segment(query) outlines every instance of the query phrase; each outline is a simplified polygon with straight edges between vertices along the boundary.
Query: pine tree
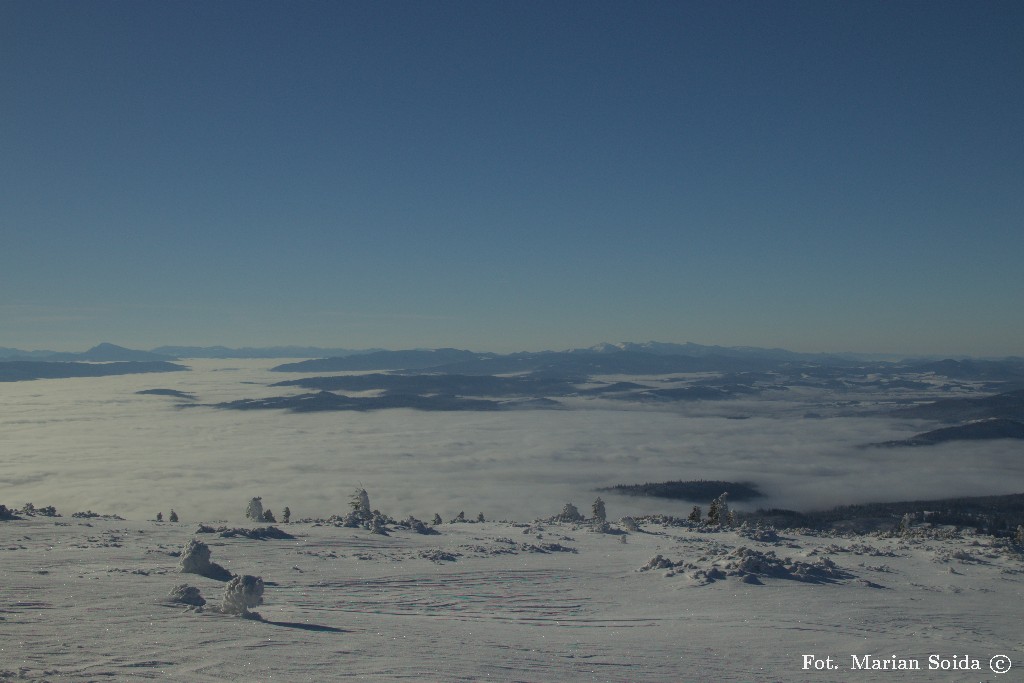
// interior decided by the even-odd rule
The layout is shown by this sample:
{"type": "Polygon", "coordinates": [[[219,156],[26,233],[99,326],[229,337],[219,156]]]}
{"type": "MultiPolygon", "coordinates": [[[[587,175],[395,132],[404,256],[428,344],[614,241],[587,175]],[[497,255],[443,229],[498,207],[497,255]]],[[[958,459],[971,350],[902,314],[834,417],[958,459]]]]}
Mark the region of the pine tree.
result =
{"type": "Polygon", "coordinates": [[[156,516],[156,521],[158,522],[162,522],[163,520],[163,514],[162,512],[158,512],[156,516]]]}
{"type": "Polygon", "coordinates": [[[169,516],[169,521],[173,523],[179,522],[179,518],[176,512],[172,509],[171,510],[169,516]]]}
{"type": "Polygon", "coordinates": [[[435,514],[432,521],[432,525],[436,526],[441,524],[444,522],[439,514],[435,513],[435,514]]]}
{"type": "Polygon", "coordinates": [[[256,522],[263,522],[263,510],[261,497],[253,497],[249,502],[246,511],[246,518],[256,522]]]}
{"type": "Polygon", "coordinates": [[[464,511],[460,511],[457,516],[453,519],[451,523],[462,523],[466,522],[465,515],[464,511]]]}
{"type": "Polygon", "coordinates": [[[708,517],[707,519],[709,524],[714,525],[719,524],[719,507],[718,500],[716,497],[711,503],[708,510],[708,517]]]}
{"type": "Polygon", "coordinates": [[[370,504],[367,491],[363,487],[358,487],[354,492],[350,503],[354,511],[369,518],[372,514],[372,510],[370,504]]]}
{"type": "Polygon", "coordinates": [[[692,510],[688,517],[689,521],[700,524],[701,520],[702,511],[699,505],[694,505],[692,510]]]}
{"type": "Polygon", "coordinates": [[[730,526],[734,518],[731,514],[727,500],[728,496],[728,492],[723,492],[717,500],[718,506],[718,514],[719,524],[723,526],[730,526]]]}
{"type": "Polygon", "coordinates": [[[289,523],[291,514],[290,508],[286,506],[283,511],[283,523],[289,523]]]}
{"type": "Polygon", "coordinates": [[[274,515],[270,509],[267,509],[263,514],[263,521],[270,523],[276,523],[276,519],[274,515]]]}
{"type": "Polygon", "coordinates": [[[479,512],[476,520],[478,523],[482,523],[486,521],[482,512],[479,512]]]}
{"type": "Polygon", "coordinates": [[[605,503],[599,496],[592,504],[592,513],[596,522],[603,523],[607,521],[605,503]]]}

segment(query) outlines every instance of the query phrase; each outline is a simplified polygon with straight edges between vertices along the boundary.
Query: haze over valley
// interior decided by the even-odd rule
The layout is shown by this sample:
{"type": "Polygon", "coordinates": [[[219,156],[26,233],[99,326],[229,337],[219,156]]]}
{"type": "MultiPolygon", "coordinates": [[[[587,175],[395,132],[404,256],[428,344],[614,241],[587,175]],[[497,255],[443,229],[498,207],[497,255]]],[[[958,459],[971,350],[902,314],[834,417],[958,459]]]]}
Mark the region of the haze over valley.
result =
{"type": "MultiPolygon", "coordinates": [[[[19,454],[2,479],[26,501],[63,500],[65,505],[139,517],[161,504],[205,518],[229,517],[237,504],[219,493],[239,482],[293,510],[326,516],[343,509],[347,490],[359,483],[374,490],[379,500],[401,513],[425,515],[443,499],[445,516],[463,510],[496,518],[521,519],[550,513],[567,500],[582,503],[600,487],[658,481],[713,479],[756,484],[765,497],[747,505],[805,510],[838,504],[1014,493],[1024,490],[1021,360],[881,361],[805,356],[778,351],[717,349],[715,354],[686,355],[660,344],[655,351],[607,345],[563,352],[500,354],[452,350],[380,351],[321,359],[182,359],[127,361],[0,361],[0,378],[24,379],[10,369],[23,364],[80,373],[80,366],[117,375],[4,382],[2,420],[9,452],[19,454]],[[154,375],[153,362],[174,365],[154,375]],[[135,362],[138,374],[121,374],[135,362]]],[[[608,496],[621,513],[686,512],[694,501],[608,496]]],[[[138,356],[139,352],[105,345],[106,358],[138,356]]]]}

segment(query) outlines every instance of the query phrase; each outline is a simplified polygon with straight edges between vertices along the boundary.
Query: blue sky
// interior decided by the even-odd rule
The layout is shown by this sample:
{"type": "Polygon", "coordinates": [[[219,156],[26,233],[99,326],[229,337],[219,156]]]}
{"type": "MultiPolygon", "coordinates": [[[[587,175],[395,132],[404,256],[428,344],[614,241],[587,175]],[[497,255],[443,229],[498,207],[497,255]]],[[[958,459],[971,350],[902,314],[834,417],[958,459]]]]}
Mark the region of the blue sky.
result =
{"type": "Polygon", "coordinates": [[[2,0],[0,4],[0,347],[82,349],[104,340],[139,348],[168,344],[310,344],[351,347],[451,346],[500,351],[581,346],[603,341],[648,340],[785,347],[797,350],[993,355],[1024,354],[1024,6],[1016,2],[69,2],[2,0]]]}

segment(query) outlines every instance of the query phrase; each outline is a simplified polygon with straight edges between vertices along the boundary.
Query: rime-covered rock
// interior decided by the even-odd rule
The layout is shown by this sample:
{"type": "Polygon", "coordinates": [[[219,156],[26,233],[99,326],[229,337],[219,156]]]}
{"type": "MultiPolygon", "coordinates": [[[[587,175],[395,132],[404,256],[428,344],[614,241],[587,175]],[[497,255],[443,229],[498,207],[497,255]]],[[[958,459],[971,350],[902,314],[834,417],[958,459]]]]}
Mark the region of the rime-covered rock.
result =
{"type": "Polygon", "coordinates": [[[173,587],[168,596],[169,601],[175,603],[183,604],[195,607],[200,607],[206,604],[206,600],[203,598],[199,589],[187,584],[180,584],[173,587]]]}
{"type": "Polygon", "coordinates": [[[210,561],[211,552],[207,544],[192,538],[185,547],[180,556],[178,568],[179,572],[196,574],[217,580],[228,581],[233,575],[223,567],[210,561]]]}
{"type": "Polygon", "coordinates": [[[243,575],[232,578],[226,586],[220,612],[251,618],[261,618],[257,613],[249,612],[248,608],[257,606],[263,603],[264,583],[262,578],[249,575],[243,575]]]}

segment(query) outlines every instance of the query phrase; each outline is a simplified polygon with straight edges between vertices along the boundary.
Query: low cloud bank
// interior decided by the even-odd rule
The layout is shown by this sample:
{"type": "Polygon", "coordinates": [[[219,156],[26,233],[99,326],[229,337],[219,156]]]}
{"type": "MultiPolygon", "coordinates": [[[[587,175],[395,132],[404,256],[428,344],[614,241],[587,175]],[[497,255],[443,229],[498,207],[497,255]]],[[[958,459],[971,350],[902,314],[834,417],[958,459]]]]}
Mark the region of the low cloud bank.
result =
{"type": "MultiPolygon", "coordinates": [[[[202,408],[178,409],[174,397],[135,394],[153,387],[153,378],[130,376],[18,384],[0,398],[0,428],[6,436],[1,480],[7,506],[55,504],[64,514],[87,509],[146,519],[174,508],[185,522],[216,519],[242,520],[248,499],[257,495],[276,513],[290,506],[294,518],[346,512],[351,492],[359,483],[372,493],[375,506],[399,517],[484,513],[487,518],[527,519],[555,514],[567,500],[588,507],[602,485],[685,479],[715,479],[755,482],[767,496],[753,506],[810,509],[846,503],[1024,492],[1024,463],[1019,442],[955,443],[896,451],[860,447],[866,443],[905,438],[923,430],[928,422],[861,417],[801,418],[806,405],[781,400],[741,404],[749,419],[728,419],[713,412],[740,408],[738,403],[688,406],[689,412],[600,408],[490,413],[424,413],[408,410],[355,413],[295,414],[274,411],[240,412],[202,408]]],[[[194,372],[160,377],[161,386],[218,401],[259,395],[268,375],[265,362],[232,360],[233,372],[218,372],[223,362],[197,363],[194,372]]],[[[609,515],[689,512],[686,502],[605,495],[609,515]]]]}

